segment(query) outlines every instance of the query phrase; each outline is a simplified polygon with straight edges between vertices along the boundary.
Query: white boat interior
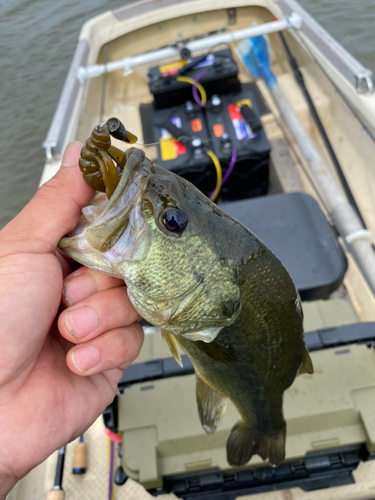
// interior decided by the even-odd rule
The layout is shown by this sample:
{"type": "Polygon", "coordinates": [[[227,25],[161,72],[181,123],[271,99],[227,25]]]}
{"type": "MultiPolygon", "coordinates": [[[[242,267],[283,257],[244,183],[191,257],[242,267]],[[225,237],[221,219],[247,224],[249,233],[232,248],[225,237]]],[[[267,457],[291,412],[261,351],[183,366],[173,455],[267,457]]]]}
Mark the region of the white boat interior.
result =
{"type": "MultiPolygon", "coordinates": [[[[83,26],[71,68],[46,141],[47,160],[41,184],[57,171],[64,147],[72,140],[86,141],[97,124],[116,115],[138,139],[137,144],[152,161],[158,161],[158,147],[144,136],[140,108],[155,101],[150,89],[149,68],[179,62],[181,49],[192,43],[231,33],[289,18],[293,12],[300,18],[300,27],[283,30],[284,38],[303,76],[304,81],[364,221],[366,234],[375,234],[375,96],[373,92],[371,72],[365,68],[344,49],[293,0],[234,0],[229,4],[223,0],[145,0],[93,18],[83,26]],[[176,54],[160,60],[145,63],[141,56],[152,54],[159,49],[169,49],[176,54]],[[111,70],[118,61],[119,69],[111,70]]],[[[375,389],[374,369],[375,363],[374,351],[363,345],[349,347],[356,372],[353,376],[334,348],[314,353],[315,385],[309,387],[309,375],[302,375],[286,393],[285,412],[291,436],[287,442],[287,460],[298,460],[305,452],[366,443],[370,456],[374,451],[374,426],[366,423],[371,417],[358,409],[364,398],[367,412],[375,411],[373,393],[375,389]],[[334,404],[332,398],[348,369],[345,385],[334,404]],[[301,406],[316,419],[303,428],[307,421],[299,410],[301,406]],[[329,378],[329,394],[320,395],[329,378]],[[335,429],[335,419],[340,412],[343,418],[335,429]],[[300,400],[296,394],[310,391],[300,400]],[[319,378],[324,371],[326,378],[319,378]]],[[[223,429],[212,442],[201,437],[209,452],[207,456],[190,448],[195,459],[177,458],[171,448],[183,445],[183,439],[174,443],[166,438],[156,451],[150,446],[155,440],[153,423],[136,412],[129,416],[139,396],[134,385],[119,398],[120,406],[125,405],[120,419],[124,429],[133,429],[138,418],[147,432],[140,437],[140,431],[128,438],[130,451],[124,454],[123,464],[129,476],[149,488],[161,488],[157,478],[174,474],[218,467],[225,469],[224,456],[219,450],[234,419],[234,409],[229,409],[227,420],[223,419],[223,429]],[[143,454],[156,453],[156,473],[144,458],[143,454]]],[[[268,195],[302,192],[314,197],[330,223],[335,224],[311,171],[309,164],[265,81],[250,75],[237,53],[238,42],[233,35],[227,43],[238,66],[238,77],[242,85],[255,83],[265,103],[266,111],[260,117],[270,148],[268,195]]],[[[375,322],[375,296],[347,242],[339,235],[338,240],[346,255],[348,266],[342,281],[327,298],[304,302],[305,328],[307,332],[349,324],[375,322]]],[[[275,32],[268,35],[272,71],[280,88],[341,190],[340,178],[302,90],[295,77],[279,34],[275,32]]],[[[86,476],[78,477],[65,473],[64,484],[67,500],[78,498],[95,499],[105,495],[107,471],[103,458],[102,423],[98,421],[86,434],[93,453],[86,476]]],[[[354,471],[354,484],[340,485],[307,493],[296,487],[278,492],[240,495],[236,498],[269,499],[373,498],[374,481],[372,461],[368,460],[359,464],[354,471]]],[[[51,490],[56,457],[52,456],[16,486],[8,500],[37,498],[51,490]]],[[[170,356],[154,335],[148,335],[138,363],[170,356]]],[[[160,382],[149,403],[154,409],[161,394],[174,392],[168,382],[160,382]]],[[[124,487],[115,485],[115,499],[133,498],[124,487]]],[[[182,388],[194,392],[190,377],[182,377],[182,388]]],[[[165,417],[171,403],[168,399],[157,412],[165,417]]],[[[193,51],[192,56],[208,53],[208,48],[193,51]]],[[[253,460],[247,467],[264,465],[260,460],[253,460]]],[[[185,399],[174,396],[182,409],[185,399]]],[[[67,461],[70,465],[73,452],[71,444],[67,461]]],[[[117,147],[124,149],[124,143],[116,142],[117,147]]],[[[161,425],[157,431],[161,435],[164,430],[161,425]]],[[[147,405],[140,412],[147,413],[147,405]]]]}

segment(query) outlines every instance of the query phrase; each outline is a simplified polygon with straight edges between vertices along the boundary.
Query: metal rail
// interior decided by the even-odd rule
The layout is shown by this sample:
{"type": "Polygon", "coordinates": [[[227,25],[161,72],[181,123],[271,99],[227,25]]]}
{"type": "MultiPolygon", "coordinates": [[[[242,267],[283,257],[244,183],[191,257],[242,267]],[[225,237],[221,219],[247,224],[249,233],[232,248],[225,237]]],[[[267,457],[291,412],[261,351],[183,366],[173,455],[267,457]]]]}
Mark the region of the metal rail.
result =
{"type": "Polygon", "coordinates": [[[278,0],[278,4],[285,15],[289,15],[294,12],[301,17],[302,21],[301,31],[309,40],[335,67],[354,87],[358,94],[372,94],[374,91],[373,78],[373,74],[371,70],[365,67],[356,59],[340,44],[311,16],[294,0],[278,0]]]}
{"type": "MultiPolygon", "coordinates": [[[[272,33],[291,28],[300,29],[302,20],[297,14],[292,13],[289,18],[271,22],[241,30],[212,36],[207,38],[204,38],[186,43],[186,47],[192,52],[213,47],[222,43],[229,43],[242,40],[251,37],[272,33]]],[[[152,63],[179,55],[179,49],[176,45],[134,56],[128,57],[118,61],[114,61],[103,65],[96,65],[85,67],[81,66],[78,71],[77,77],[79,82],[83,84],[90,78],[94,78],[109,72],[123,69],[126,75],[132,72],[132,68],[140,65],[152,63]]]]}

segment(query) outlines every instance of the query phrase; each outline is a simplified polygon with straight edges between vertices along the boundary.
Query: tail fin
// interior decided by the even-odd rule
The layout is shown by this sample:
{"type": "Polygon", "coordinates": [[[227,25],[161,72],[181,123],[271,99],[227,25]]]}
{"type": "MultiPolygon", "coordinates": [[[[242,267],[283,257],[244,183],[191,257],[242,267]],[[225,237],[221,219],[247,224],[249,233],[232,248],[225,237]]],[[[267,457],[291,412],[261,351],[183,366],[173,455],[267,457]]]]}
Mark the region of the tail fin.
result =
{"type": "Polygon", "coordinates": [[[286,428],[285,423],[282,429],[274,433],[260,433],[255,431],[240,420],[233,428],[227,442],[227,457],[228,463],[232,466],[240,466],[244,465],[250,460],[253,455],[257,454],[264,460],[268,459],[271,464],[275,466],[279,465],[285,459],[285,446],[286,428]]]}

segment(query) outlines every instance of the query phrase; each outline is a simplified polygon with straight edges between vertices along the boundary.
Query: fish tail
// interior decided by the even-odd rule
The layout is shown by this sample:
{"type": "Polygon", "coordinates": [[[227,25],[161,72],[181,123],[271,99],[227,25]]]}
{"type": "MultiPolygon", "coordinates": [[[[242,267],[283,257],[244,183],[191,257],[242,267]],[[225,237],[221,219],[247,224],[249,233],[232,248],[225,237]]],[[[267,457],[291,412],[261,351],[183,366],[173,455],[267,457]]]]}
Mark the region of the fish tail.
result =
{"type": "Polygon", "coordinates": [[[253,455],[257,454],[264,460],[268,459],[271,464],[275,466],[279,465],[285,459],[285,447],[286,427],[285,422],[282,429],[273,433],[262,433],[254,431],[254,429],[248,426],[241,419],[233,428],[227,442],[227,457],[228,463],[232,466],[240,466],[244,465],[251,459],[253,455]]]}

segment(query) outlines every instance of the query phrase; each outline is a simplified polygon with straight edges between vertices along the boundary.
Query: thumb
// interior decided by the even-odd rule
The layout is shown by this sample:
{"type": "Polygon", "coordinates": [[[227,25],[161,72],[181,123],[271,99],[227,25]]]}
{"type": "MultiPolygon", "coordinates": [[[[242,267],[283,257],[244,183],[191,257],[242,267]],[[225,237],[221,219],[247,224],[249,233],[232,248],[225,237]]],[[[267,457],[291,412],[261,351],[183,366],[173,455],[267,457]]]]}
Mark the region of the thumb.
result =
{"type": "Polygon", "coordinates": [[[0,237],[6,244],[2,243],[0,255],[22,252],[39,253],[54,252],[60,239],[74,228],[78,221],[82,208],[90,202],[94,195],[94,190],[87,185],[83,178],[78,166],[81,148],[83,144],[79,142],[73,142],[68,145],[63,155],[61,167],[54,177],[40,187],[32,199],[18,215],[0,232],[0,237]]]}

